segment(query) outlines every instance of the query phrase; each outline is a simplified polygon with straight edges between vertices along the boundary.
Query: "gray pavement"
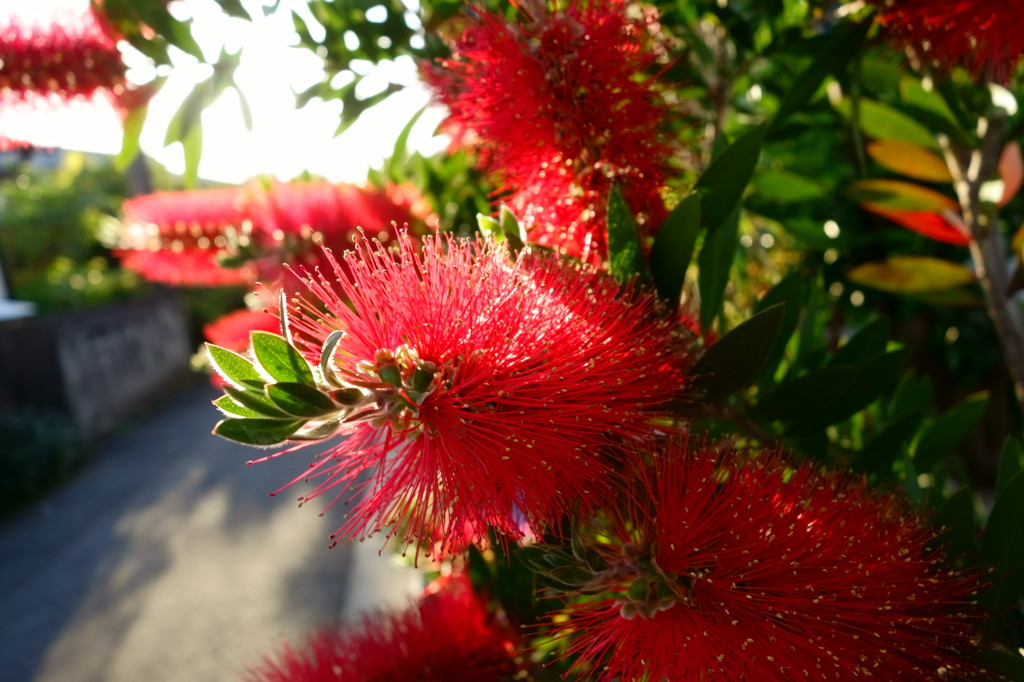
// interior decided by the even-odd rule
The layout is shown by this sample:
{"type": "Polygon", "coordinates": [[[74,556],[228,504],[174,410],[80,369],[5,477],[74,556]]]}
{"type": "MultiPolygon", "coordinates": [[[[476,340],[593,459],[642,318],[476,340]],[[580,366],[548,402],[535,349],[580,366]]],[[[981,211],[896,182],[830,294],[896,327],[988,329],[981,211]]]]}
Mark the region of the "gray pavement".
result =
{"type": "Polygon", "coordinates": [[[302,471],[314,450],[247,467],[244,463],[259,452],[209,435],[217,416],[210,402],[218,394],[206,385],[186,390],[159,410],[107,440],[80,474],[24,513],[0,520],[0,682],[158,682],[231,680],[263,654],[277,650],[283,638],[294,642],[311,629],[377,606],[406,603],[419,584],[419,574],[399,566],[372,540],[327,550],[328,535],[338,524],[340,509],[321,518],[316,502],[299,509],[289,491],[272,498],[266,494],[302,471]]]}

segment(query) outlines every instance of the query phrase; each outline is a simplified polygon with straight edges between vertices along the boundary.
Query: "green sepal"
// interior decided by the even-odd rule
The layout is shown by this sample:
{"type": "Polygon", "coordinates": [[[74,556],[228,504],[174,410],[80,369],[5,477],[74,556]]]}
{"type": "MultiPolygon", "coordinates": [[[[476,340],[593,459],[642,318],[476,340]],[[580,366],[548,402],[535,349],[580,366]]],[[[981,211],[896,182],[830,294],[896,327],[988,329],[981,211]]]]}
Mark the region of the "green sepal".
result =
{"type": "Polygon", "coordinates": [[[220,421],[214,428],[213,433],[233,441],[255,446],[270,446],[283,443],[293,434],[305,424],[305,420],[288,421],[273,419],[243,419],[228,419],[220,421]]]}
{"type": "Polygon", "coordinates": [[[307,361],[299,352],[280,335],[262,331],[252,331],[251,336],[251,346],[256,359],[263,371],[277,382],[292,382],[315,386],[315,379],[307,361]]]}
{"type": "Polygon", "coordinates": [[[289,382],[278,382],[278,383],[266,385],[266,393],[269,399],[278,407],[292,415],[299,417],[319,417],[339,410],[338,406],[328,397],[315,388],[304,384],[289,382]]]}

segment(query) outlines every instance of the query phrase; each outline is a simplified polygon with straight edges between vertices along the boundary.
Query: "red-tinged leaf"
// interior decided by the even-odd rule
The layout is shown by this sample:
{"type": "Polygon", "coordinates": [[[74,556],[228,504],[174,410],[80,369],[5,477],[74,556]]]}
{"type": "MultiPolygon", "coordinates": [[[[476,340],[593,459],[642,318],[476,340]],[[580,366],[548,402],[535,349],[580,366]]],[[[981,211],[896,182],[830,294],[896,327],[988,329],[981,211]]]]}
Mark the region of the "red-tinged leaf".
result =
{"type": "Polygon", "coordinates": [[[872,262],[863,264],[850,271],[846,277],[855,284],[898,294],[920,294],[948,290],[975,281],[975,275],[965,266],[940,259],[924,256],[894,256],[883,262],[872,262]]]}
{"type": "Polygon", "coordinates": [[[870,179],[854,182],[847,190],[848,195],[864,208],[868,210],[882,209],[904,211],[923,211],[941,213],[947,210],[956,210],[958,206],[954,199],[928,188],[904,181],[884,179],[870,179]]]}
{"type": "MultiPolygon", "coordinates": [[[[959,226],[943,215],[925,211],[908,211],[890,210],[864,205],[865,209],[934,240],[961,246],[969,245],[970,239],[965,226],[959,226]]],[[[945,215],[951,218],[958,218],[957,214],[948,211],[945,215]]]]}
{"type": "Polygon", "coordinates": [[[933,152],[913,143],[899,140],[877,140],[867,144],[867,152],[873,159],[888,170],[919,180],[933,182],[951,182],[952,178],[944,160],[933,152]]]}
{"type": "Polygon", "coordinates": [[[1003,206],[1013,199],[1019,190],[1024,180],[1024,161],[1020,146],[1017,142],[1013,141],[1005,146],[1001,155],[998,168],[999,173],[1004,185],[1003,195],[998,206],[1003,206]]]}

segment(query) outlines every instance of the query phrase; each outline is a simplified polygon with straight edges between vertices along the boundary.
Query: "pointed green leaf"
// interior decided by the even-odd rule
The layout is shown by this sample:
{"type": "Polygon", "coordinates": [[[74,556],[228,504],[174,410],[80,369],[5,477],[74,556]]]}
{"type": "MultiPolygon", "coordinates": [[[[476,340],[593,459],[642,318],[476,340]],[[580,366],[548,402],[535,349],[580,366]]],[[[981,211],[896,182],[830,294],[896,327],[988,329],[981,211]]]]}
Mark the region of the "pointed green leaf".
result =
{"type": "Polygon", "coordinates": [[[654,239],[651,255],[651,268],[654,282],[661,297],[674,303],[678,303],[684,283],[686,272],[690,263],[700,227],[700,195],[692,194],[681,201],[663,222],[654,239]]]}
{"type": "Polygon", "coordinates": [[[227,419],[218,423],[212,432],[227,439],[249,445],[260,446],[270,446],[279,444],[284,442],[306,422],[302,420],[290,421],[267,419],[227,419]]]}
{"type": "MultiPolygon", "coordinates": [[[[900,140],[930,148],[937,148],[937,142],[933,133],[912,117],[892,107],[869,99],[861,98],[859,102],[859,127],[869,138],[876,139],[900,140]]],[[[844,98],[836,107],[837,111],[849,121],[852,116],[852,106],[849,98],[844,98]]]]}
{"type": "Polygon", "coordinates": [[[612,190],[608,199],[607,216],[607,236],[609,255],[609,271],[618,281],[625,281],[636,275],[645,276],[647,269],[635,221],[619,189],[616,185],[612,190]]]}
{"type": "Polygon", "coordinates": [[[744,134],[718,155],[699,179],[694,189],[701,192],[702,196],[700,211],[702,221],[711,235],[728,220],[739,204],[745,189],[749,183],[759,159],[765,131],[764,125],[759,125],[744,134]]]}
{"type": "Polygon", "coordinates": [[[701,302],[700,313],[700,322],[702,330],[711,330],[714,321],[721,311],[724,301],[724,295],[738,246],[738,232],[740,207],[737,203],[734,210],[720,227],[713,233],[709,232],[698,255],[698,287],[701,302]]]}
{"type": "Polygon", "coordinates": [[[802,108],[819,89],[827,76],[843,72],[863,44],[869,30],[872,25],[871,20],[858,23],[848,22],[835,31],[826,44],[816,51],[817,56],[807,69],[800,74],[791,87],[787,89],[771,124],[773,130],[778,128],[789,116],[802,108]]]}
{"type": "Polygon", "coordinates": [[[1017,473],[1021,471],[1024,457],[1024,451],[1020,441],[1012,437],[1007,437],[1002,449],[998,466],[996,482],[996,496],[1000,495],[1008,483],[1017,473]]]}
{"type": "Polygon", "coordinates": [[[975,430],[987,406],[988,400],[988,392],[981,392],[968,397],[962,402],[949,410],[922,434],[914,449],[914,462],[918,471],[925,472],[931,471],[944,455],[949,454],[975,430]]]}
{"type": "Polygon", "coordinates": [[[515,251],[519,251],[525,248],[526,238],[526,234],[512,210],[507,205],[501,204],[499,211],[499,226],[504,239],[508,241],[510,247],[515,251]]]}
{"type": "Polygon", "coordinates": [[[759,312],[779,303],[784,304],[783,319],[777,336],[760,374],[761,380],[770,380],[783,356],[788,342],[798,324],[804,297],[803,283],[804,275],[800,272],[793,272],[785,277],[755,304],[754,313],[759,312]]]}
{"type": "Polygon", "coordinates": [[[226,380],[239,385],[244,381],[261,381],[262,377],[253,365],[245,358],[234,352],[207,342],[206,347],[212,367],[226,380]]]}
{"type": "Polygon", "coordinates": [[[259,365],[270,377],[279,382],[294,382],[315,386],[315,381],[309,365],[302,355],[280,335],[261,331],[253,331],[251,335],[251,343],[253,352],[259,365]]]}
{"type": "Polygon", "coordinates": [[[828,362],[829,366],[849,365],[860,364],[884,352],[889,338],[889,326],[886,318],[878,317],[873,320],[856,332],[832,357],[828,362]]]}
{"type": "Polygon", "coordinates": [[[761,369],[776,337],[783,318],[783,306],[779,304],[760,312],[736,327],[712,345],[691,370],[693,378],[690,389],[700,399],[711,402],[724,398],[752,382],[761,369]]]}
{"type": "Polygon", "coordinates": [[[246,407],[236,401],[230,395],[225,395],[213,401],[213,404],[226,414],[232,416],[251,418],[257,418],[262,416],[261,413],[246,407]]]}
{"type": "Polygon", "coordinates": [[[338,406],[327,396],[314,387],[304,384],[289,382],[280,382],[267,385],[266,389],[267,395],[273,403],[290,414],[300,417],[319,417],[339,410],[338,406]]]}
{"type": "Polygon", "coordinates": [[[942,536],[942,543],[948,543],[948,553],[950,557],[962,556],[967,557],[974,556],[977,552],[974,541],[975,534],[974,519],[974,501],[969,488],[961,488],[942,504],[936,512],[933,518],[933,524],[937,527],[946,529],[942,536]]]}
{"type": "Polygon", "coordinates": [[[1006,485],[996,500],[987,522],[982,543],[982,559],[997,569],[991,577],[992,591],[988,596],[989,605],[996,608],[1010,607],[1024,596],[1024,544],[1021,540],[1021,521],[1024,517],[1024,472],[1018,472],[1006,485]]]}
{"type": "Polygon", "coordinates": [[[763,398],[750,410],[750,415],[753,419],[772,421],[795,421],[806,416],[810,407],[820,403],[821,396],[841,393],[852,385],[856,377],[857,369],[850,367],[827,367],[822,369],[813,370],[799,377],[781,384],[763,398]]]}
{"type": "Polygon", "coordinates": [[[907,446],[916,435],[923,417],[922,412],[914,411],[902,415],[886,425],[856,456],[851,467],[854,471],[885,476],[891,475],[893,471],[893,463],[907,451],[907,446]]]}

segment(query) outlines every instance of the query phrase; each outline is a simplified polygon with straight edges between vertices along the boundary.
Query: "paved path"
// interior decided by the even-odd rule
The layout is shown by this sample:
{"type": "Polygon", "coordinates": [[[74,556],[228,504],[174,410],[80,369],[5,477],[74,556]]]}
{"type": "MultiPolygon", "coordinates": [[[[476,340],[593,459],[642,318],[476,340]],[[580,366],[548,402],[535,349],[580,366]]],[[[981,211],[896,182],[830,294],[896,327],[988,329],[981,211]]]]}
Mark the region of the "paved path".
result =
{"type": "Polygon", "coordinates": [[[385,602],[405,603],[419,577],[378,556],[376,541],[325,549],[341,512],[320,518],[315,502],[298,510],[287,492],[273,499],[266,494],[302,470],[309,456],[300,454],[256,466],[243,466],[256,451],[209,435],[217,413],[208,402],[218,394],[205,385],[185,391],[156,413],[109,439],[76,478],[26,512],[0,521],[0,679],[4,682],[195,682],[232,680],[263,653],[276,650],[283,637],[296,642],[308,630],[385,602]]]}

